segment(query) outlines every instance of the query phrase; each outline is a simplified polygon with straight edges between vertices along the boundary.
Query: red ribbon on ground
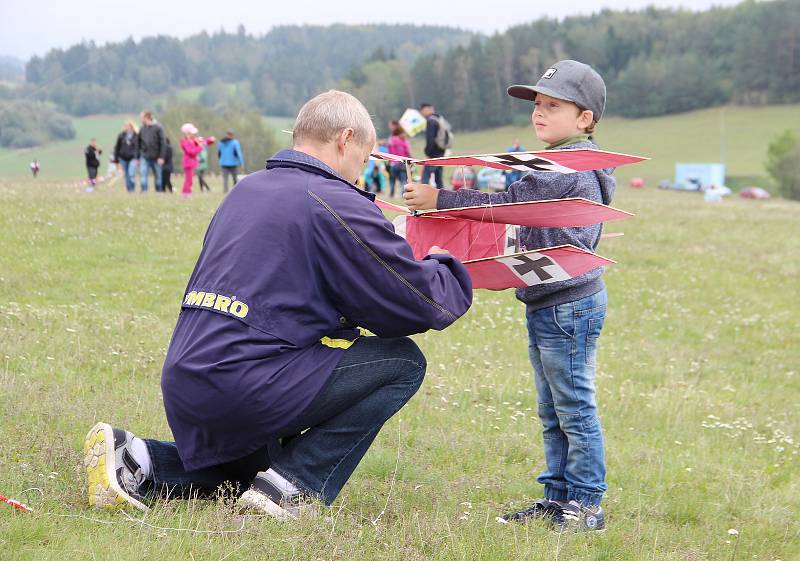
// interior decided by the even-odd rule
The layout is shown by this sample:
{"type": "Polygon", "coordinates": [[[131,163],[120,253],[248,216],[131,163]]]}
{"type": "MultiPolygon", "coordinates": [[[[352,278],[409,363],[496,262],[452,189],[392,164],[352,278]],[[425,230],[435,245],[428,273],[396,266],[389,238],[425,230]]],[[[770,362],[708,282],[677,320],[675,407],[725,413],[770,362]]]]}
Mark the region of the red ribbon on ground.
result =
{"type": "Polygon", "coordinates": [[[29,512],[33,512],[33,510],[25,504],[10,498],[0,495],[0,500],[8,504],[17,509],[29,512]]]}

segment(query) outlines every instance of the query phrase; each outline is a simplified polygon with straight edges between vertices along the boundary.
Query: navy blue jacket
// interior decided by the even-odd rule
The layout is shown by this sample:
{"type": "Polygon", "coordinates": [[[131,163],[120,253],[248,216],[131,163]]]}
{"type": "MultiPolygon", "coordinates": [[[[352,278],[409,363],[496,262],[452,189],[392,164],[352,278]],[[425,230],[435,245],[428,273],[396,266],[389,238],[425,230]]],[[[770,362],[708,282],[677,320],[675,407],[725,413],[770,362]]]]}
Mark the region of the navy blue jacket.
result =
{"type": "Polygon", "coordinates": [[[375,205],[372,195],[354,187],[317,159],[293,150],[283,150],[267,161],[266,169],[247,176],[222,202],[208,228],[202,250],[188,284],[163,369],[162,386],[166,414],[185,469],[191,470],[235,460],[255,451],[293,422],[319,393],[347,347],[359,336],[358,325],[382,337],[403,336],[448,326],[467,311],[472,301],[471,281],[462,263],[448,255],[434,255],[416,262],[409,247],[375,205]]]}

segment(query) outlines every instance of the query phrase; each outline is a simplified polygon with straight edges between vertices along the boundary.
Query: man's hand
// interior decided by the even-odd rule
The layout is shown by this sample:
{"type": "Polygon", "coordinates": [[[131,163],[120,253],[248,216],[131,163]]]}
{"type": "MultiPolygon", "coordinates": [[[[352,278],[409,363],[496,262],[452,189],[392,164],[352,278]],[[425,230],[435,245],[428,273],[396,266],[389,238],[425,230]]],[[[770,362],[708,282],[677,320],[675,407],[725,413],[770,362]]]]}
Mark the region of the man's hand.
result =
{"type": "Polygon", "coordinates": [[[163,158],[159,158],[157,159],[157,163],[159,166],[163,166],[164,162],[164,160],[163,158]]]}
{"type": "Polygon", "coordinates": [[[405,191],[403,195],[407,206],[412,210],[436,209],[439,190],[427,184],[420,184],[410,183],[405,186],[405,191]]]}
{"type": "Polygon", "coordinates": [[[433,246],[429,249],[428,253],[429,255],[434,254],[450,254],[450,252],[449,251],[438,246],[433,246]]]}

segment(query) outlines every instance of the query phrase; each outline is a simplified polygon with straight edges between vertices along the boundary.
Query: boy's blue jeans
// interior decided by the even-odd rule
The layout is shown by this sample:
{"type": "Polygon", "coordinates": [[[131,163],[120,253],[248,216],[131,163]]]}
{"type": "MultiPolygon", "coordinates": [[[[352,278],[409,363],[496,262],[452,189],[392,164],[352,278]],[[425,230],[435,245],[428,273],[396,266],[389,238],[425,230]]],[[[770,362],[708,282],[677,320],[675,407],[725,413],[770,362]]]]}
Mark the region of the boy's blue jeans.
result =
{"type": "Polygon", "coordinates": [[[415,394],[423,381],[426,365],[425,357],[414,342],[406,337],[395,338],[361,337],[345,352],[326,385],[303,413],[278,436],[283,437],[282,446],[275,440],[249,456],[230,463],[188,472],[184,468],[174,443],[147,439],[145,443],[150,454],[153,470],[152,478],[141,491],[163,496],[180,497],[213,495],[219,486],[238,487],[239,492],[246,490],[256,473],[271,468],[328,504],[332,503],[359,463],[383,425],[415,394]]]}
{"type": "Polygon", "coordinates": [[[585,506],[599,505],[606,490],[604,447],[601,425],[597,414],[594,383],[595,373],[596,346],[606,315],[607,295],[605,289],[597,293],[573,302],[526,312],[529,340],[529,356],[535,372],[535,380],[538,396],[538,413],[542,423],[546,468],[536,480],[544,485],[546,499],[562,501],[575,500],[585,506]]]}

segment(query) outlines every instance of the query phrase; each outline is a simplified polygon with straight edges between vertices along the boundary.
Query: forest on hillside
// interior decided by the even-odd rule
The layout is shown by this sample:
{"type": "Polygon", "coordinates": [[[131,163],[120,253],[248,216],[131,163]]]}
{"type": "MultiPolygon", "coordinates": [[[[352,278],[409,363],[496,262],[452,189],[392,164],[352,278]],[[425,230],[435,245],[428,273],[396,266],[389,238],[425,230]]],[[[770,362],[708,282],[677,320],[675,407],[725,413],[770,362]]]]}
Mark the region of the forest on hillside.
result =
{"type": "Polygon", "coordinates": [[[698,11],[650,8],[638,11],[602,11],[590,16],[539,20],[512,27],[491,37],[442,26],[384,25],[281,26],[262,36],[252,36],[242,26],[234,33],[202,33],[182,40],[164,36],[124,41],[100,46],[87,42],[28,60],[24,86],[0,86],[0,99],[46,102],[71,115],[139,111],[143,104],[161,103],[182,88],[196,87],[201,90],[197,100],[210,108],[238,107],[267,114],[292,116],[306,99],[330,86],[345,89],[365,101],[379,127],[421,101],[431,101],[459,129],[476,129],[504,125],[529,118],[529,106],[504,94],[508,84],[535,82],[553,61],[569,57],[589,63],[603,75],[609,88],[607,113],[631,118],[675,113],[730,103],[750,105],[799,102],[800,98],[800,4],[797,0],[747,1],[735,6],[698,11]]]}

